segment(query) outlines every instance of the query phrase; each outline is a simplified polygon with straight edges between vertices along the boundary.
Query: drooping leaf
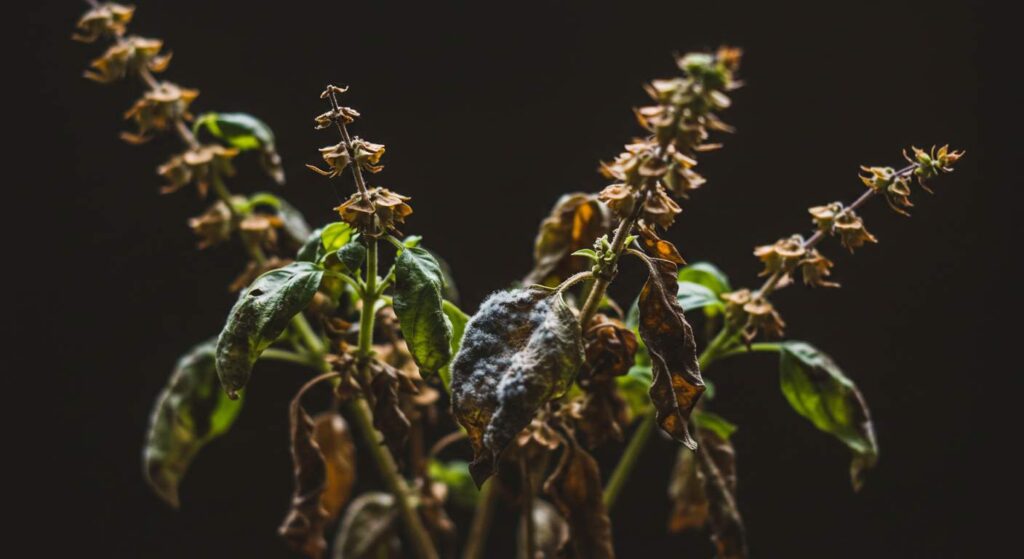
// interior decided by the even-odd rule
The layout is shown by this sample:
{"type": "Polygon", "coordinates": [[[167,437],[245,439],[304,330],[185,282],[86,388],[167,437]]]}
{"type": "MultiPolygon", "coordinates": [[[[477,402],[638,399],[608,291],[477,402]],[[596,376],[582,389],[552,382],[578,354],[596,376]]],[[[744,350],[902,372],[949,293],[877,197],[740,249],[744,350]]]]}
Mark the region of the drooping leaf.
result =
{"type": "Polygon", "coordinates": [[[281,335],[291,319],[308,305],[317,291],[323,276],[323,270],[308,262],[294,262],[285,267],[270,271],[257,278],[240,296],[230,313],[217,342],[216,361],[219,378],[230,397],[247,384],[253,365],[263,351],[281,335]]]}
{"type": "Polygon", "coordinates": [[[708,502],[708,518],[712,533],[712,541],[715,545],[718,559],[745,559],[747,555],[744,525],[736,501],[736,491],[737,483],[735,453],[730,442],[717,436],[714,432],[707,430],[700,430],[701,447],[696,451],[699,467],[700,475],[704,480],[703,488],[708,502]]]}
{"type": "Polygon", "coordinates": [[[692,410],[705,389],[697,361],[696,344],[691,327],[686,320],[676,295],[676,266],[671,261],[643,257],[650,274],[638,298],[639,320],[639,333],[646,346],[652,362],[653,379],[649,394],[656,411],[657,420],[662,429],[676,440],[693,449],[697,445],[688,432],[688,422],[692,410]]]}
{"type": "Polygon", "coordinates": [[[241,408],[242,400],[230,400],[220,388],[217,378],[215,362],[215,342],[211,339],[194,347],[179,360],[166,385],[158,397],[151,416],[144,451],[144,472],[147,482],[161,498],[175,508],[179,506],[178,487],[189,466],[201,448],[215,438],[223,434],[231,427],[241,408]]]}
{"type": "Polygon", "coordinates": [[[878,456],[878,447],[868,407],[856,385],[846,376],[831,358],[806,342],[788,341],[781,344],[779,368],[781,388],[787,400],[798,413],[808,419],[819,429],[833,435],[843,442],[854,454],[851,466],[851,477],[855,490],[861,488],[866,470],[874,466],[878,456]]]}
{"type": "Polygon", "coordinates": [[[365,493],[354,499],[346,511],[333,546],[333,559],[396,558],[402,556],[397,524],[398,510],[393,496],[387,493],[372,492],[365,493]]]}
{"type": "Polygon", "coordinates": [[[603,501],[600,471],[596,460],[580,446],[570,438],[556,469],[544,484],[544,491],[551,496],[553,503],[569,524],[571,556],[583,559],[609,559],[614,557],[611,524],[603,501]]]}
{"type": "Polygon", "coordinates": [[[454,505],[468,509],[473,509],[477,504],[480,493],[469,472],[469,464],[462,460],[453,460],[445,462],[433,459],[428,462],[428,474],[430,478],[447,486],[449,493],[449,499],[454,505]]]}
{"type": "Polygon", "coordinates": [[[585,361],[576,380],[584,394],[576,423],[588,448],[592,449],[602,445],[610,439],[619,441],[623,440],[623,430],[628,423],[628,405],[620,394],[615,378],[626,375],[634,365],[638,344],[637,336],[621,322],[599,313],[594,316],[584,336],[585,344],[585,361]]]}
{"type": "Polygon", "coordinates": [[[289,411],[291,442],[291,450],[294,472],[294,487],[291,507],[278,532],[286,540],[293,549],[313,559],[322,558],[327,548],[323,532],[329,518],[329,511],[325,508],[322,500],[327,483],[327,466],[323,455],[315,437],[315,425],[312,419],[301,405],[301,390],[292,400],[289,411]]]}
{"type": "Polygon", "coordinates": [[[549,295],[540,291],[519,289],[492,294],[467,324],[460,350],[451,367],[451,387],[454,416],[466,430],[474,450],[471,472],[478,486],[492,474],[498,455],[531,420],[536,410],[547,401],[567,390],[583,359],[582,336],[577,320],[560,295],[549,295]]]}
{"type": "Polygon", "coordinates": [[[571,256],[575,251],[593,247],[595,241],[610,230],[611,222],[610,213],[605,205],[599,201],[595,194],[572,193],[564,195],[557,201],[550,214],[541,224],[534,246],[534,268],[523,280],[524,284],[554,285],[575,273],[589,268],[592,264],[584,258],[571,256]]]}
{"type": "Polygon", "coordinates": [[[397,369],[379,361],[374,361],[371,365],[373,370],[370,388],[373,399],[373,423],[375,428],[383,434],[385,443],[396,458],[402,456],[402,450],[408,438],[411,422],[401,409],[401,404],[399,397],[399,392],[416,393],[416,388],[397,369]]]}
{"type": "Polygon", "coordinates": [[[347,423],[341,415],[336,412],[324,412],[315,417],[313,436],[324,460],[326,468],[326,479],[321,498],[321,505],[327,512],[328,522],[338,518],[344,506],[349,500],[356,477],[356,469],[355,446],[347,423]]]}
{"type": "Polygon", "coordinates": [[[443,309],[443,277],[437,262],[429,252],[419,247],[406,248],[398,255],[395,265],[395,289],[393,306],[401,325],[401,329],[414,359],[424,378],[448,364],[451,358],[452,326],[443,309]]]}
{"type": "Polygon", "coordinates": [[[687,448],[680,447],[677,454],[677,459],[670,478],[668,493],[672,506],[668,522],[668,532],[676,533],[705,526],[708,520],[709,506],[704,490],[704,477],[699,471],[697,458],[694,452],[687,448]]]}
{"type": "Polygon", "coordinates": [[[259,149],[261,156],[261,164],[266,172],[279,184],[284,184],[285,178],[280,157],[276,150],[273,132],[264,122],[250,115],[242,113],[223,113],[209,112],[201,115],[197,118],[192,128],[197,134],[203,127],[213,136],[224,141],[232,147],[243,151],[259,149]]]}
{"type": "Polygon", "coordinates": [[[681,282],[689,282],[701,285],[711,290],[716,296],[726,292],[732,291],[728,278],[724,273],[711,263],[705,262],[696,262],[680,269],[676,279],[681,282]]]}
{"type": "Polygon", "coordinates": [[[678,265],[684,265],[685,261],[674,244],[669,241],[662,239],[657,233],[654,227],[641,222],[637,227],[640,234],[640,239],[647,253],[654,257],[670,261],[678,265]]]}
{"type": "MultiPolygon", "coordinates": [[[[446,299],[443,302],[442,308],[452,326],[452,333],[450,346],[451,350],[451,355],[456,355],[460,348],[463,335],[468,321],[470,317],[461,310],[452,302],[446,299]]],[[[451,376],[451,361],[438,371],[445,389],[450,392],[451,376]]]]}

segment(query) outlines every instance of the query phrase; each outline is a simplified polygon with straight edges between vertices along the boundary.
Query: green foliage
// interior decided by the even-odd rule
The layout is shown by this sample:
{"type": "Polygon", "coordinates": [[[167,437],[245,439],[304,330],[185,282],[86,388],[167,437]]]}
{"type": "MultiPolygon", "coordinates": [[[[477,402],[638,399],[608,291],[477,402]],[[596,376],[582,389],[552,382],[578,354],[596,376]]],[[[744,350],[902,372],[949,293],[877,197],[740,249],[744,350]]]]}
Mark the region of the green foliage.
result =
{"type": "Polygon", "coordinates": [[[438,263],[427,250],[417,247],[407,247],[396,258],[395,269],[394,310],[399,319],[402,331],[412,356],[424,377],[437,372],[451,360],[452,324],[443,309],[443,296],[444,280],[438,263]]]}
{"type": "Polygon", "coordinates": [[[877,460],[878,448],[867,404],[855,385],[840,369],[831,358],[808,343],[797,341],[787,341],[780,346],[780,380],[782,392],[797,413],[810,420],[818,429],[833,435],[843,442],[855,454],[850,471],[855,488],[861,487],[864,470],[873,466],[877,460]]]}
{"type": "Polygon", "coordinates": [[[161,498],[176,508],[179,504],[178,487],[189,466],[203,446],[228,431],[241,409],[242,399],[231,400],[220,388],[215,365],[215,342],[212,338],[194,347],[179,360],[166,385],[158,397],[151,416],[144,449],[144,474],[148,483],[161,498]]]}
{"type": "Polygon", "coordinates": [[[702,285],[718,295],[732,290],[727,276],[719,269],[714,265],[708,262],[696,262],[681,268],[676,278],[681,282],[688,282],[702,285]]]}
{"type": "Polygon", "coordinates": [[[227,321],[218,339],[216,354],[217,371],[222,383],[230,396],[234,396],[248,381],[253,366],[259,355],[281,335],[291,319],[307,306],[319,287],[324,273],[322,269],[308,262],[296,262],[284,267],[267,272],[256,279],[241,295],[229,314],[227,321]]]}
{"type": "MultiPolygon", "coordinates": [[[[466,325],[470,317],[449,300],[444,300],[442,308],[452,327],[452,333],[450,346],[452,356],[456,355],[460,348],[463,335],[465,331],[466,325]]],[[[439,375],[446,390],[450,391],[451,375],[451,361],[439,370],[439,375]]]]}
{"type": "Polygon", "coordinates": [[[696,426],[700,429],[705,429],[713,432],[720,438],[724,440],[729,440],[734,432],[739,428],[736,425],[716,414],[705,410],[695,410],[694,419],[696,426]]]}
{"type": "Polygon", "coordinates": [[[276,151],[274,134],[267,124],[253,116],[243,113],[226,113],[208,112],[200,115],[193,124],[193,133],[198,135],[201,130],[205,130],[215,137],[223,141],[232,147],[241,151],[260,150],[261,154],[261,163],[265,171],[281,185],[285,180],[280,158],[276,151]]]}

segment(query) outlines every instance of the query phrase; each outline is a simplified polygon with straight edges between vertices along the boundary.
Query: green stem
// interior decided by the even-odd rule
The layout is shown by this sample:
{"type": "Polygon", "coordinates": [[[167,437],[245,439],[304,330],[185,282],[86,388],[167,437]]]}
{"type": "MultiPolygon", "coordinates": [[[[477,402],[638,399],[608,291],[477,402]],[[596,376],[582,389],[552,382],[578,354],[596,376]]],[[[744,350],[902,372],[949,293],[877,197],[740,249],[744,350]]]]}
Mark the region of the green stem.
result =
{"type": "Polygon", "coordinates": [[[260,356],[260,358],[270,360],[293,363],[311,367],[315,369],[321,369],[321,365],[320,360],[304,354],[276,348],[267,348],[260,356]]]}
{"type": "Polygon", "coordinates": [[[644,417],[639,426],[633,434],[621,458],[612,473],[603,493],[603,500],[606,507],[611,509],[622,490],[653,431],[656,423],[654,414],[649,412],[644,417]]]}
{"type": "Polygon", "coordinates": [[[360,326],[358,344],[358,354],[360,359],[367,360],[372,353],[372,340],[375,316],[374,309],[379,295],[377,291],[378,252],[376,239],[369,239],[367,248],[365,289],[362,300],[362,307],[360,315],[360,326]]]}
{"type": "Polygon", "coordinates": [[[291,319],[291,324],[300,336],[308,349],[318,357],[322,357],[326,352],[326,348],[322,340],[315,332],[301,311],[291,319]]]}
{"type": "Polygon", "coordinates": [[[488,533],[494,516],[499,493],[497,486],[498,482],[496,478],[492,476],[481,487],[479,498],[462,558],[467,559],[481,559],[484,555],[488,533]]]}

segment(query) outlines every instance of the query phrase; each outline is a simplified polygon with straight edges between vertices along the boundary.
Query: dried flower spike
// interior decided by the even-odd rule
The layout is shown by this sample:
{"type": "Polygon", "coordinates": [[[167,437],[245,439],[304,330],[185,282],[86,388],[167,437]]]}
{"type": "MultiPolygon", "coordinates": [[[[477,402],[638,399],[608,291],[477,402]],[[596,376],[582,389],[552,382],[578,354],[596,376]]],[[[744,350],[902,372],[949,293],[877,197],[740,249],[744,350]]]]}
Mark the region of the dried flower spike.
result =
{"type": "Polygon", "coordinates": [[[72,35],[72,39],[80,42],[89,43],[95,42],[99,38],[123,36],[133,16],[135,8],[114,3],[104,3],[92,8],[81,17],[76,25],[78,31],[72,35]]]}
{"type": "Polygon", "coordinates": [[[160,40],[132,36],[120,41],[113,45],[100,57],[92,61],[90,65],[93,70],[88,70],[83,74],[87,78],[102,83],[110,83],[122,79],[131,71],[144,68],[151,72],[158,73],[166,69],[171,58],[171,53],[160,55],[164,42],[160,40]]]}
{"type": "Polygon", "coordinates": [[[150,132],[167,130],[179,119],[187,121],[192,119],[192,115],[188,111],[189,106],[199,95],[198,90],[178,87],[176,84],[165,82],[160,84],[154,89],[147,91],[125,114],[125,119],[132,119],[138,127],[138,133],[122,133],[121,137],[130,143],[139,144],[151,139],[150,132]]]}

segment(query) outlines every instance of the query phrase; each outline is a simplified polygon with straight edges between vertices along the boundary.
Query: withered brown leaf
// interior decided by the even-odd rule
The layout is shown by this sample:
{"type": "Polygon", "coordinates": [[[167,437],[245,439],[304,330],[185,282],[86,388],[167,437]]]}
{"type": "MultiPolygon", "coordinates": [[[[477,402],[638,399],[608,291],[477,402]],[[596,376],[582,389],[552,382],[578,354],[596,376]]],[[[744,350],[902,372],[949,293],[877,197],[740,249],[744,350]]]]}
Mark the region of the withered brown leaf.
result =
{"type": "Polygon", "coordinates": [[[302,406],[301,398],[308,384],[292,400],[290,407],[291,452],[293,461],[295,484],[291,506],[288,514],[279,529],[280,533],[296,551],[315,559],[323,557],[327,546],[322,532],[328,520],[328,511],[324,507],[321,499],[327,482],[327,469],[324,458],[314,436],[315,423],[302,406]]]}
{"type": "Polygon", "coordinates": [[[562,515],[568,522],[571,534],[570,547],[572,557],[588,559],[614,558],[614,552],[610,519],[602,499],[601,478],[597,461],[570,436],[557,467],[545,483],[544,490],[562,515]]]}
{"type": "Polygon", "coordinates": [[[694,451],[681,446],[678,451],[676,462],[671,475],[668,491],[668,495],[673,504],[668,523],[668,532],[680,532],[690,529],[703,527],[708,521],[709,506],[704,489],[704,477],[700,472],[694,451]]]}
{"type": "Polygon", "coordinates": [[[659,237],[654,227],[643,222],[639,222],[637,228],[640,234],[640,239],[648,252],[658,258],[668,260],[678,265],[685,265],[685,261],[674,244],[659,237]]]}
{"type": "Polygon", "coordinates": [[[372,492],[361,495],[352,501],[346,511],[334,542],[332,556],[336,559],[360,559],[370,557],[396,558],[401,556],[401,543],[399,539],[397,526],[398,510],[393,496],[387,493],[372,492]]]}
{"type": "Polygon", "coordinates": [[[373,397],[373,419],[374,427],[383,434],[385,443],[396,458],[403,455],[402,450],[407,440],[411,424],[408,418],[401,409],[400,393],[417,393],[418,390],[411,380],[396,369],[379,361],[374,361],[371,366],[373,376],[369,386],[373,397]]]}
{"type": "Polygon", "coordinates": [[[689,434],[688,425],[690,414],[705,389],[699,368],[696,351],[696,344],[691,327],[686,320],[677,299],[677,266],[668,260],[654,259],[633,250],[634,255],[640,256],[648,266],[650,275],[639,296],[639,333],[648,349],[652,363],[653,379],[649,394],[656,411],[657,420],[662,429],[678,441],[692,449],[696,449],[696,443],[689,434]]]}
{"type": "Polygon", "coordinates": [[[610,212],[606,206],[598,200],[597,194],[571,193],[562,196],[553,207],[549,216],[542,222],[534,244],[534,269],[522,280],[525,285],[535,284],[554,285],[573,274],[589,268],[589,262],[585,259],[570,256],[577,250],[592,247],[597,239],[608,232],[611,226],[610,212]]]}
{"type": "Polygon", "coordinates": [[[326,478],[321,497],[321,505],[327,512],[329,521],[338,518],[341,511],[350,498],[356,475],[355,446],[347,423],[339,413],[331,411],[318,414],[314,421],[314,439],[318,446],[326,466],[326,478]]]}
{"type": "Polygon", "coordinates": [[[712,540],[715,544],[719,559],[745,559],[747,555],[744,526],[735,498],[737,482],[735,453],[731,443],[709,429],[700,429],[698,435],[702,446],[696,451],[700,474],[704,479],[703,489],[708,503],[708,518],[712,532],[712,540]]]}
{"type": "Polygon", "coordinates": [[[460,349],[451,367],[452,406],[455,417],[466,430],[474,451],[474,459],[470,467],[475,482],[479,485],[492,474],[499,454],[531,420],[538,407],[568,389],[583,360],[583,352],[581,330],[574,314],[561,297],[536,290],[518,289],[492,294],[467,324],[460,349]]]}

